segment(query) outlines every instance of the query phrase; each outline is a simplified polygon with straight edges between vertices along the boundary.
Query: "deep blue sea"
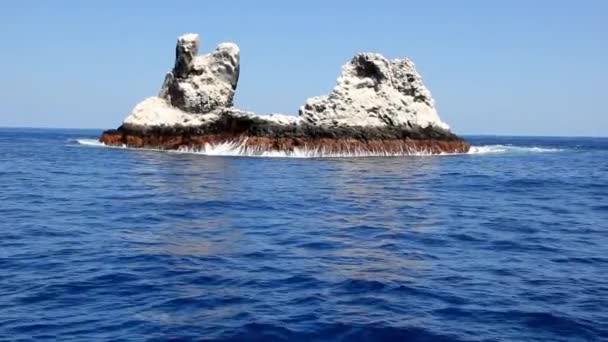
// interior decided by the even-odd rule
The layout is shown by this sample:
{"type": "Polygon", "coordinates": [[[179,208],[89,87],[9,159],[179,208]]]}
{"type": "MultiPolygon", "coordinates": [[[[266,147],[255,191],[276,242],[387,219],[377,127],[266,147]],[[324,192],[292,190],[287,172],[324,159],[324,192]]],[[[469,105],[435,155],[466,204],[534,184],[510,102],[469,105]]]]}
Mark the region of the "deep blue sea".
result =
{"type": "Polygon", "coordinates": [[[284,158],[227,157],[100,147],[91,143],[101,132],[94,130],[0,129],[0,341],[163,341],[167,340],[298,341],[608,341],[608,138],[467,137],[476,147],[472,154],[436,156],[302,159],[284,158]]]}

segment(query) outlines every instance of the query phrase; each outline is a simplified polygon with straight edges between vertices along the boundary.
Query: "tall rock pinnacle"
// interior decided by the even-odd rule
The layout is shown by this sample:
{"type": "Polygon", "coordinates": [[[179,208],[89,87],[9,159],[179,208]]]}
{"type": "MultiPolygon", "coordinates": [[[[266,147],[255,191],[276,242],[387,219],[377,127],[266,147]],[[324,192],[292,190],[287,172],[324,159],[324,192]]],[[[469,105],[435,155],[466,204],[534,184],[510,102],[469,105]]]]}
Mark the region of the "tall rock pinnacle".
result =
{"type": "Polygon", "coordinates": [[[240,52],[238,46],[233,43],[222,43],[211,53],[204,55],[198,55],[199,43],[198,34],[191,33],[180,36],[177,41],[175,66],[172,71],[167,74],[160,92],[159,97],[166,99],[171,105],[186,112],[193,113],[207,113],[219,108],[232,107],[233,100],[239,77],[240,52]]]}

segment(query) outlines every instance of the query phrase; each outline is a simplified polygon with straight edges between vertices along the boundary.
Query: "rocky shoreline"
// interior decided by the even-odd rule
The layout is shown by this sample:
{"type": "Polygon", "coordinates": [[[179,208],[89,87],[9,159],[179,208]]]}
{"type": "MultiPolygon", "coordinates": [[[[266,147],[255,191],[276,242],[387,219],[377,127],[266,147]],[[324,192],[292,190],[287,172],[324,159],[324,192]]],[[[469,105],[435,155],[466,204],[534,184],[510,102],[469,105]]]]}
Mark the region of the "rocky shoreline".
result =
{"type": "Polygon", "coordinates": [[[326,155],[405,155],[420,154],[465,153],[471,147],[465,140],[446,130],[426,128],[392,126],[388,127],[365,127],[361,126],[337,127],[326,127],[307,124],[293,124],[281,125],[257,119],[245,118],[236,118],[226,115],[222,119],[200,127],[177,126],[154,127],[136,126],[125,124],[117,129],[104,131],[99,141],[108,145],[167,150],[179,150],[204,151],[220,144],[230,144],[241,150],[242,154],[257,155],[274,152],[282,152],[288,155],[300,151],[306,151],[311,154],[326,155]]]}
{"type": "Polygon", "coordinates": [[[278,114],[260,115],[239,110],[232,106],[239,75],[240,52],[235,43],[222,43],[213,53],[198,56],[198,34],[187,34],[179,38],[176,48],[176,62],[172,71],[167,74],[159,95],[145,100],[136,106],[119,128],[103,132],[99,140],[106,145],[172,150],[208,151],[217,146],[225,146],[237,154],[258,155],[281,153],[288,155],[299,153],[313,156],[354,155],[395,155],[461,153],[467,152],[471,145],[450,131],[448,126],[440,120],[434,106],[434,101],[409,59],[388,60],[378,54],[359,54],[343,67],[337,86],[329,95],[310,98],[300,109],[298,117],[278,114]]]}

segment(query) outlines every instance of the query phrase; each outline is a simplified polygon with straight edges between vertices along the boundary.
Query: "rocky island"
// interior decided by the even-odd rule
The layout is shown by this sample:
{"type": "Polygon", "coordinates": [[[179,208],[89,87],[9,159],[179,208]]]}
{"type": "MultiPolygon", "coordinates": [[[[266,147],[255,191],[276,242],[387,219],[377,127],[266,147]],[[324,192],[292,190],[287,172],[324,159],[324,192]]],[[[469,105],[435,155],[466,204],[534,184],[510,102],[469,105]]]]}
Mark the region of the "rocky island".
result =
{"type": "Polygon", "coordinates": [[[211,153],[219,150],[238,155],[360,156],[367,155],[387,156],[467,152],[470,146],[466,141],[451,132],[448,125],[439,118],[430,92],[425,86],[412,61],[406,58],[389,60],[377,53],[360,53],[344,65],[335,87],[329,95],[312,97],[299,109],[298,116],[278,114],[261,115],[233,108],[233,100],[239,79],[240,63],[240,50],[235,43],[222,43],[211,53],[198,56],[199,36],[191,33],[180,36],[177,41],[175,65],[166,76],[158,96],[148,98],[136,105],[119,128],[103,132],[99,140],[107,145],[174,150],[187,150],[211,153]]]}

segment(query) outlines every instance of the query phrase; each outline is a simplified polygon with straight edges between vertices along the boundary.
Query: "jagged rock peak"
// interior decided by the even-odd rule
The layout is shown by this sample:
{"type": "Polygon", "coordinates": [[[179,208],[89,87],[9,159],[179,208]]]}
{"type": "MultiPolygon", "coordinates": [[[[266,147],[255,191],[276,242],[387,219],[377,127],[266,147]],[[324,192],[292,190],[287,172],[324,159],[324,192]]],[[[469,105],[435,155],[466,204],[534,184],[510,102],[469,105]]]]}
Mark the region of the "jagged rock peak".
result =
{"type": "Polygon", "coordinates": [[[299,112],[302,119],[312,124],[325,125],[370,126],[395,126],[404,125],[426,127],[431,125],[440,128],[449,129],[448,125],[441,121],[435,108],[433,99],[429,90],[424,86],[420,74],[416,71],[414,63],[408,59],[401,59],[389,60],[377,53],[362,53],[356,55],[353,59],[342,67],[342,72],[333,91],[328,96],[319,96],[308,99],[299,112]]]}
{"type": "Polygon", "coordinates": [[[218,108],[232,107],[235,91],[238,83],[240,68],[240,49],[235,43],[222,43],[211,53],[204,55],[198,55],[199,45],[199,34],[189,33],[178,37],[176,48],[176,56],[174,68],[167,74],[159,95],[173,106],[186,112],[203,114],[208,113],[218,108]]]}
{"type": "Polygon", "coordinates": [[[309,98],[300,109],[298,116],[276,115],[259,115],[234,108],[233,101],[239,78],[240,51],[235,43],[222,43],[213,52],[203,55],[198,55],[200,43],[198,34],[190,33],[179,37],[176,46],[174,67],[167,75],[158,97],[151,97],[139,103],[125,120],[126,124],[143,126],[170,125],[192,126],[205,124],[217,119],[222,115],[230,115],[236,117],[254,117],[271,123],[322,126],[330,127],[341,126],[426,128],[433,127],[448,130],[448,126],[439,117],[430,92],[425,86],[412,61],[406,58],[390,60],[378,53],[362,53],[356,55],[344,65],[335,87],[330,94],[309,98]]]}
{"type": "Polygon", "coordinates": [[[195,33],[189,33],[183,35],[179,37],[176,45],[175,58],[175,64],[174,68],[172,72],[175,77],[186,77],[190,71],[191,65],[192,67],[192,62],[198,53],[199,45],[199,35],[195,33]]]}
{"type": "Polygon", "coordinates": [[[448,126],[439,119],[431,94],[424,84],[412,61],[405,59],[388,60],[380,54],[372,53],[358,54],[343,66],[335,87],[329,95],[310,98],[300,109],[299,116],[277,114],[261,115],[233,108],[233,99],[239,77],[239,49],[234,43],[222,43],[211,53],[199,55],[199,35],[187,34],[178,38],[174,67],[167,75],[159,95],[148,98],[136,105],[118,129],[105,131],[100,138],[103,143],[115,146],[199,151],[210,154],[223,153],[242,155],[352,156],[373,155],[393,156],[425,153],[467,152],[470,146],[467,142],[450,132],[448,126]]]}

